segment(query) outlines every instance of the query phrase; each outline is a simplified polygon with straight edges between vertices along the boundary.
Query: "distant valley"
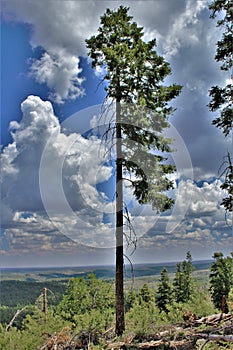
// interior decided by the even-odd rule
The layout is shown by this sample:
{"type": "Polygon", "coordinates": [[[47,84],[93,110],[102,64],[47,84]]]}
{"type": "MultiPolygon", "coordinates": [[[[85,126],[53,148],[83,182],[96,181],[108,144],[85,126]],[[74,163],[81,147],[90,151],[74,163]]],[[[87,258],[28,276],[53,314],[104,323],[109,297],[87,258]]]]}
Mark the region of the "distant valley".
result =
{"type": "MultiPolygon", "coordinates": [[[[115,268],[112,264],[111,266],[93,266],[71,267],[63,267],[23,268],[5,268],[1,269],[1,280],[12,280],[34,282],[41,282],[51,280],[67,280],[74,277],[86,277],[90,273],[94,273],[97,277],[105,280],[108,279],[114,279],[115,273],[115,268]]],[[[141,264],[136,264],[132,266],[128,265],[125,266],[125,277],[126,279],[139,278],[144,277],[159,276],[161,271],[163,267],[167,267],[168,273],[174,273],[176,268],[176,262],[171,262],[167,263],[141,264]]],[[[195,269],[193,274],[198,274],[209,270],[211,264],[211,260],[205,260],[203,261],[194,261],[193,265],[195,269]]]]}

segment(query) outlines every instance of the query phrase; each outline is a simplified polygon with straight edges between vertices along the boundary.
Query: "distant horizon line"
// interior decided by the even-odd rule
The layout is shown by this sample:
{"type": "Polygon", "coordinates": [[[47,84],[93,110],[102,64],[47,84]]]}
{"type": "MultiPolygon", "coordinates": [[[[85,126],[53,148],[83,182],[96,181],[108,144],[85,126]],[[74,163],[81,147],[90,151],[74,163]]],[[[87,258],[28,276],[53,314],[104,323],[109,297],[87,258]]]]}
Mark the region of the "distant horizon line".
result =
{"type": "MultiPolygon", "coordinates": [[[[12,267],[0,267],[0,273],[1,271],[2,270],[13,270],[30,269],[34,270],[39,269],[56,269],[81,268],[102,268],[106,267],[110,268],[110,267],[114,268],[116,264],[101,264],[99,265],[66,265],[62,266],[64,265],[38,266],[26,266],[16,267],[18,266],[12,267]]],[[[151,265],[155,265],[159,266],[164,264],[165,265],[173,265],[183,261],[184,259],[182,260],[173,261],[161,262],[143,262],[133,263],[133,266],[151,265]]],[[[193,260],[192,262],[193,264],[197,263],[201,263],[205,262],[206,263],[211,262],[214,260],[212,259],[201,259],[199,260],[193,260]]],[[[125,266],[131,266],[131,264],[126,262],[125,266]]]]}

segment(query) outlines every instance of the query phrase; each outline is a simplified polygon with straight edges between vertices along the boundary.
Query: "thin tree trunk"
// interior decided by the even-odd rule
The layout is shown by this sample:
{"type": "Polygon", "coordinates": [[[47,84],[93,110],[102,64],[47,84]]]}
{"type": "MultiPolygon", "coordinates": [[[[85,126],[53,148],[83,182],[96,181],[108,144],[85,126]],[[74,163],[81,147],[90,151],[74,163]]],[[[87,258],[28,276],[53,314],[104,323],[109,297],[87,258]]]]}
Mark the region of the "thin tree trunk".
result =
{"type": "Polygon", "coordinates": [[[116,291],[115,289],[116,297],[116,333],[119,337],[123,333],[125,329],[124,310],[124,294],[123,267],[124,263],[123,242],[123,191],[122,168],[122,137],[120,119],[120,104],[117,100],[116,109],[116,291]]]}
{"type": "Polygon", "coordinates": [[[43,311],[46,316],[47,310],[47,288],[44,288],[43,291],[43,311]]]}

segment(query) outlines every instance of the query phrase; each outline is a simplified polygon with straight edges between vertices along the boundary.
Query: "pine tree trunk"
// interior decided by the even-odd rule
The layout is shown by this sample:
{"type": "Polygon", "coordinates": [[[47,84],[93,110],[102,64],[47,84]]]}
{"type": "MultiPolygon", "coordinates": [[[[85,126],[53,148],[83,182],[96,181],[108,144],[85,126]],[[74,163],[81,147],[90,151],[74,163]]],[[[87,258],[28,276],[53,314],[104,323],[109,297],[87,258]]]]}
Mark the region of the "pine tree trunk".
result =
{"type": "Polygon", "coordinates": [[[46,316],[47,310],[47,288],[44,288],[43,291],[43,311],[46,316]]]}
{"type": "Polygon", "coordinates": [[[122,168],[122,140],[120,118],[120,104],[117,100],[116,109],[116,291],[115,289],[116,297],[116,333],[119,337],[123,333],[125,329],[124,310],[124,294],[123,267],[124,263],[123,240],[123,191],[122,168]]]}

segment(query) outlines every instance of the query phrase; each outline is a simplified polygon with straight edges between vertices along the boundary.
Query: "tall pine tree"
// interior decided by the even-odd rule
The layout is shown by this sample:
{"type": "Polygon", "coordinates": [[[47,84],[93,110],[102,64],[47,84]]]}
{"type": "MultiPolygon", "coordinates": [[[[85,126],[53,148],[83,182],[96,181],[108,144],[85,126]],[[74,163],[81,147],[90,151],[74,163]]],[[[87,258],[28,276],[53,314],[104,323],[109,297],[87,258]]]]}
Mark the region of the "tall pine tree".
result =
{"type": "Polygon", "coordinates": [[[174,298],[176,302],[181,302],[185,301],[184,290],[184,277],[182,269],[182,265],[181,263],[177,263],[176,268],[175,277],[173,283],[173,290],[174,298]]]}
{"type": "MultiPolygon", "coordinates": [[[[233,252],[231,258],[230,256],[224,257],[220,251],[219,253],[214,253],[213,257],[214,261],[211,266],[209,278],[210,286],[210,291],[212,298],[215,307],[221,310],[222,306],[223,298],[227,298],[230,291],[233,286],[233,252]]],[[[224,307],[226,313],[228,310],[227,303],[224,307]]]]}
{"type": "Polygon", "coordinates": [[[182,263],[178,263],[176,266],[176,270],[175,277],[173,283],[173,291],[175,299],[178,302],[184,302],[189,300],[191,295],[192,289],[192,281],[193,283],[192,276],[193,268],[192,261],[192,257],[190,251],[188,251],[186,255],[186,259],[182,263]]]}
{"type": "MultiPolygon", "coordinates": [[[[222,37],[217,43],[217,48],[215,58],[216,62],[221,62],[221,70],[230,72],[232,70],[233,62],[233,17],[232,2],[229,0],[214,0],[209,6],[211,13],[211,18],[215,18],[219,12],[224,16],[217,21],[217,26],[224,30],[222,37]]],[[[210,89],[209,94],[211,98],[211,102],[209,104],[209,108],[211,112],[219,111],[218,117],[213,120],[212,124],[221,129],[226,138],[228,135],[232,136],[233,120],[232,95],[232,83],[230,83],[230,79],[228,79],[229,83],[222,87],[214,86],[210,89]]],[[[227,196],[223,198],[221,205],[224,205],[226,211],[232,212],[233,206],[233,188],[232,184],[233,178],[233,170],[232,157],[230,151],[228,151],[222,166],[223,171],[220,175],[224,175],[224,182],[220,187],[227,192],[227,196]]],[[[232,79],[232,71],[230,74],[232,79]]]]}
{"type": "Polygon", "coordinates": [[[185,259],[182,263],[183,274],[184,278],[184,296],[185,300],[189,300],[191,295],[192,289],[192,281],[193,283],[192,276],[193,269],[192,261],[192,257],[190,251],[188,251],[186,255],[186,261],[185,259]]]}
{"type": "Polygon", "coordinates": [[[116,155],[116,334],[121,335],[125,329],[124,316],[124,292],[123,275],[124,251],[123,247],[124,227],[123,176],[131,175],[128,180],[139,203],[151,203],[156,210],[163,211],[170,208],[174,201],[165,195],[165,192],[174,185],[167,175],[173,173],[175,167],[165,163],[166,158],[162,156],[162,152],[170,152],[171,141],[163,136],[162,132],[168,125],[168,116],[175,110],[167,104],[180,93],[181,89],[180,85],[163,86],[162,82],[171,72],[169,64],[155,52],[156,40],[145,42],[143,38],[143,29],[136,24],[128,13],[129,8],[121,6],[115,11],[108,9],[101,18],[101,25],[98,30],[98,34],[85,41],[92,61],[93,68],[102,67],[105,72],[104,79],[107,83],[105,88],[107,97],[115,102],[115,121],[112,135],[115,139],[116,155]]]}
{"type": "Polygon", "coordinates": [[[148,286],[149,285],[145,283],[141,288],[139,291],[139,297],[142,301],[147,303],[152,302],[154,302],[154,295],[153,290],[148,286]]]}
{"type": "Polygon", "coordinates": [[[167,269],[164,267],[161,272],[158,289],[156,295],[156,304],[160,311],[164,311],[168,314],[168,310],[167,305],[171,302],[172,296],[172,292],[169,277],[167,269]]]}

